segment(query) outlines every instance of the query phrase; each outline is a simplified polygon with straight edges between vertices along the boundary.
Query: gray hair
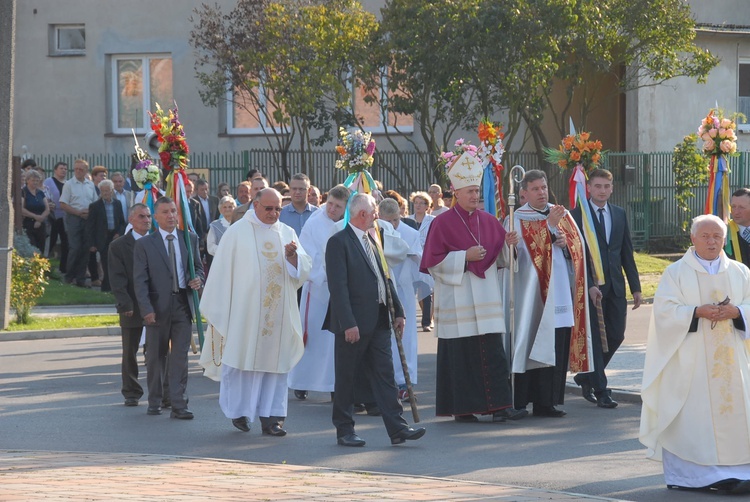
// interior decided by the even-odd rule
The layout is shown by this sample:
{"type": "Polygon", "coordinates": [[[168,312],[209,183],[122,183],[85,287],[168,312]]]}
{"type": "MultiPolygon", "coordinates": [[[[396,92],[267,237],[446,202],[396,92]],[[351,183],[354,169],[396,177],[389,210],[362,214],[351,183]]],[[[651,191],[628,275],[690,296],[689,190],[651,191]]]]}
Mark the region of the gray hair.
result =
{"type": "Polygon", "coordinates": [[[234,198],[230,195],[227,195],[222,197],[219,201],[218,206],[221,207],[224,203],[231,202],[233,206],[237,207],[236,206],[236,202],[234,198]]]}
{"type": "Polygon", "coordinates": [[[102,180],[99,184],[99,189],[106,187],[114,191],[114,183],[109,179],[104,179],[106,180],[102,180]]]}
{"type": "Polygon", "coordinates": [[[724,239],[726,238],[727,232],[727,227],[725,223],[722,219],[715,215],[711,214],[701,215],[693,218],[690,230],[691,236],[696,236],[698,232],[699,227],[707,223],[713,223],[718,224],[722,231],[724,239]]]}
{"type": "Polygon", "coordinates": [[[401,214],[401,211],[398,203],[396,200],[388,198],[380,202],[379,206],[379,211],[381,218],[391,218],[401,214]]]}
{"type": "Polygon", "coordinates": [[[34,169],[30,169],[26,174],[25,180],[26,179],[34,178],[40,181],[42,181],[42,177],[40,173],[34,169]]]}
{"type": "Polygon", "coordinates": [[[349,210],[351,215],[355,215],[363,210],[369,210],[376,207],[376,202],[374,198],[369,194],[363,193],[358,193],[351,198],[349,210]]]}

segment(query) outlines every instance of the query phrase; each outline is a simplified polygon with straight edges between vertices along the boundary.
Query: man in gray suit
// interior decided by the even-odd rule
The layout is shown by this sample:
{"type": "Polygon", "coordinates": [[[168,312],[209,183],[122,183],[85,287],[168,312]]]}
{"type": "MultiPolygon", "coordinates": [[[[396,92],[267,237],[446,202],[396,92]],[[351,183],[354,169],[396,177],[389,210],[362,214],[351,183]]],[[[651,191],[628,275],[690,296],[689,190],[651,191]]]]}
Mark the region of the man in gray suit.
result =
{"type": "Polygon", "coordinates": [[[188,252],[183,231],[177,229],[177,210],[174,201],[166,196],[158,199],[154,207],[154,217],[159,227],[158,231],[136,241],[134,255],[134,271],[135,293],[146,329],[146,359],[149,408],[146,412],[150,415],[161,415],[162,394],[162,383],[165,378],[169,379],[172,409],[171,418],[192,419],[194,415],[188,410],[186,389],[188,373],[188,351],[192,334],[192,321],[194,309],[192,294],[188,289],[199,290],[204,282],[203,269],[198,252],[198,240],[196,235],[188,234],[195,267],[195,279],[190,279],[188,268],[188,252]],[[167,375],[167,356],[169,360],[169,371],[167,375]]]}
{"type": "Polygon", "coordinates": [[[129,222],[133,228],[123,236],[114,240],[108,248],[108,255],[109,279],[112,292],[115,297],[117,310],[119,314],[123,347],[122,360],[122,387],[121,391],[125,399],[124,406],[137,406],[139,400],[143,394],[143,390],[138,381],[138,369],[137,354],[143,326],[143,320],[136,299],[134,286],[133,263],[134,249],[136,241],[148,235],[151,224],[151,216],[149,208],[145,205],[139,203],[130,208],[129,222]]]}

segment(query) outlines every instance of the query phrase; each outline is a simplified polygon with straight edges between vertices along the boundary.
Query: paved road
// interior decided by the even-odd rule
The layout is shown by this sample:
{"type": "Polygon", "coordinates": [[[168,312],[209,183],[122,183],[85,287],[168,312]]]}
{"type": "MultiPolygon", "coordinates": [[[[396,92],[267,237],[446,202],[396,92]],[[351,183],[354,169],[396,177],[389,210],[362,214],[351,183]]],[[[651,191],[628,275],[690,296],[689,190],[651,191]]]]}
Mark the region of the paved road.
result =
{"type": "MultiPolygon", "coordinates": [[[[422,419],[429,432],[422,440],[399,447],[391,447],[379,418],[359,417],[357,431],[369,442],[365,448],[348,450],[336,445],[334,431],[330,423],[329,395],[315,392],[304,403],[290,397],[288,436],[280,439],[262,436],[256,423],[247,435],[235,430],[217,407],[218,384],[201,376],[196,356],[191,356],[189,389],[191,409],[196,413],[196,420],[184,422],[145,415],[145,406],[125,408],[119,393],[119,337],[96,337],[0,342],[0,449],[171,455],[426,476],[529,487],[630,500],[700,500],[664,489],[660,464],[644,460],[644,449],[636,440],[640,410],[638,402],[624,402],[615,410],[600,410],[573,393],[566,397],[568,416],[562,419],[529,418],[518,422],[462,424],[434,416],[435,338],[424,332],[420,336],[420,367],[418,392],[422,419]]],[[[617,375],[612,379],[613,387],[628,389],[637,380],[638,368],[627,367],[640,360],[650,306],[641,308],[629,319],[628,344],[613,360],[617,375]]]]}

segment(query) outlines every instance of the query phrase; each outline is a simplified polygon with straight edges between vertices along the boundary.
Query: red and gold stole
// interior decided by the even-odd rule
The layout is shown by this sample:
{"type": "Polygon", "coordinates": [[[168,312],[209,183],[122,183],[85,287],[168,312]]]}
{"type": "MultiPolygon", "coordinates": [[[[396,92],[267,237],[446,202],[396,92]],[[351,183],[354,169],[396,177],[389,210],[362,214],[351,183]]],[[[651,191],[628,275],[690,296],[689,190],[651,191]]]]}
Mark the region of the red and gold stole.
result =
{"type": "Polygon", "coordinates": [[[546,219],[542,220],[521,220],[522,231],[521,234],[524,240],[539,280],[541,295],[543,303],[546,303],[551,275],[552,259],[552,243],[546,219]]]}
{"type": "Polygon", "coordinates": [[[591,371],[588,355],[588,342],[586,330],[586,304],[587,298],[586,293],[587,285],[585,267],[585,251],[574,221],[569,213],[561,220],[558,226],[564,233],[567,247],[574,268],[573,303],[574,325],[571,330],[569,365],[569,372],[584,372],[591,371]]]}

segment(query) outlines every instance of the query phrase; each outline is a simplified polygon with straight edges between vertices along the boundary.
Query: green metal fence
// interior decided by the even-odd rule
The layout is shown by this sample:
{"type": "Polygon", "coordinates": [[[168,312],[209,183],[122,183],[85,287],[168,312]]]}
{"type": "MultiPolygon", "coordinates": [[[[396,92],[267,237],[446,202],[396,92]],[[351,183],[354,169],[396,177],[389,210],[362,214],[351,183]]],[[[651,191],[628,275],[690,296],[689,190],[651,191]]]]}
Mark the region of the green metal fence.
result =
{"type": "MultiPolygon", "coordinates": [[[[675,199],[676,190],[672,166],[672,152],[645,153],[609,152],[603,159],[603,167],[613,171],[615,186],[612,202],[626,208],[635,245],[642,249],[651,241],[681,234],[679,213],[675,199]]],[[[234,187],[245,179],[247,171],[252,168],[259,169],[271,182],[289,179],[279,163],[279,157],[272,150],[246,150],[241,152],[192,153],[190,167],[195,168],[209,168],[211,189],[223,181],[234,187]]],[[[421,168],[425,154],[418,152],[401,152],[379,150],[371,170],[373,177],[383,182],[385,189],[392,188],[405,195],[417,190],[426,190],[430,184],[437,182],[433,173],[421,168]]],[[[314,184],[324,190],[344,181],[347,173],[335,169],[336,153],[329,150],[308,152],[294,151],[289,152],[286,172],[306,172],[314,184]],[[306,161],[306,169],[301,169],[303,154],[306,161]]],[[[507,152],[505,164],[508,169],[517,163],[527,169],[550,168],[549,181],[552,201],[568,205],[568,173],[541,163],[535,152],[507,152]]],[[[103,165],[113,172],[128,172],[131,167],[131,156],[127,154],[52,154],[35,156],[35,160],[50,173],[55,163],[60,160],[72,167],[74,159],[85,158],[91,166],[103,165]]],[[[729,158],[731,189],[749,185],[750,152],[742,152],[739,156],[729,158]]],[[[693,215],[701,214],[706,198],[707,186],[695,190],[690,206],[693,215]]]]}

